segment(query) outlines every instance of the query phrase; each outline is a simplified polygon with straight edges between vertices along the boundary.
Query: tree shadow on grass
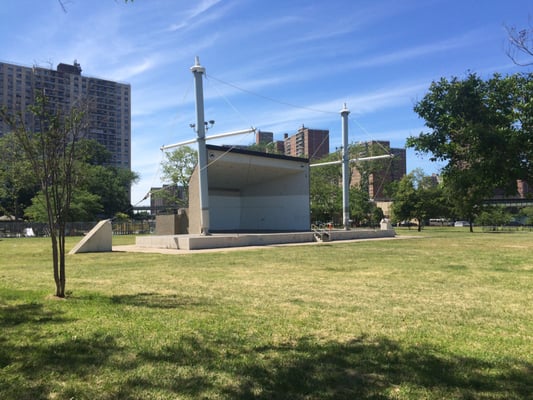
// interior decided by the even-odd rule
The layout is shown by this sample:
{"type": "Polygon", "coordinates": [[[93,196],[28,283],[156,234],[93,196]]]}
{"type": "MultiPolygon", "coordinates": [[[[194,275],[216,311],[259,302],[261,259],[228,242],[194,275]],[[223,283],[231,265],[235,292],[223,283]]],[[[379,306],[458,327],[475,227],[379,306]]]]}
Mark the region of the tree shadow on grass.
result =
{"type": "Polygon", "coordinates": [[[27,304],[7,305],[0,306],[0,370],[0,399],[48,399],[50,393],[57,389],[57,380],[65,382],[72,378],[80,380],[107,364],[109,359],[118,349],[113,338],[105,334],[97,333],[87,337],[70,336],[62,333],[60,329],[49,329],[54,324],[61,324],[72,321],[56,310],[47,310],[43,304],[31,303],[27,304]]]}
{"type": "Polygon", "coordinates": [[[371,340],[363,337],[346,343],[333,342],[324,344],[317,344],[305,338],[294,345],[286,345],[256,349],[260,359],[271,359],[266,367],[256,365],[245,369],[242,374],[243,382],[238,388],[229,391],[230,397],[256,399],[278,398],[295,399],[364,399],[385,399],[408,387],[419,394],[413,393],[413,397],[446,398],[485,398],[488,392],[491,398],[523,399],[533,391],[532,365],[513,362],[495,365],[477,359],[439,354],[439,350],[426,346],[405,349],[400,344],[385,338],[371,340]]]}
{"type": "MultiPolygon", "coordinates": [[[[56,337],[47,337],[42,323],[63,323],[62,315],[52,315],[37,304],[0,307],[0,399],[32,399],[63,398],[135,399],[156,398],[290,399],[294,400],[329,399],[451,398],[460,399],[529,399],[533,390],[533,365],[512,359],[489,361],[452,354],[424,344],[409,347],[386,338],[359,337],[345,342],[320,342],[311,337],[303,337],[284,343],[255,346],[244,337],[238,339],[232,330],[211,336],[193,335],[180,337],[170,344],[151,346],[141,340],[139,348],[121,344],[117,338],[101,331],[77,337],[55,333],[56,337]],[[10,337],[22,323],[39,332],[27,341],[10,337]]],[[[133,303],[145,304],[137,299],[133,303]]]]}
{"type": "Polygon", "coordinates": [[[42,324],[55,323],[60,323],[66,320],[56,312],[45,310],[42,304],[36,303],[26,303],[28,304],[6,305],[4,306],[0,305],[0,327],[6,328],[28,323],[42,324]]]}
{"type": "MultiPolygon", "coordinates": [[[[16,369],[16,374],[5,375],[0,380],[0,393],[3,399],[49,399],[51,393],[60,393],[58,398],[80,398],[77,387],[86,385],[85,378],[94,376],[102,368],[108,366],[110,358],[118,351],[115,341],[112,337],[98,334],[90,337],[81,339],[71,338],[59,342],[49,343],[42,341],[33,345],[14,346],[11,343],[11,369],[16,369]]],[[[91,389],[86,387],[80,392],[89,392],[82,398],[91,398],[91,389]]]]}
{"type": "Polygon", "coordinates": [[[126,305],[141,307],[168,309],[197,306],[204,306],[212,304],[208,299],[203,299],[198,297],[186,296],[175,294],[145,293],[138,293],[131,295],[116,295],[111,297],[111,302],[115,304],[126,305]]]}
{"type": "Polygon", "coordinates": [[[9,365],[12,359],[13,352],[9,343],[8,330],[12,328],[18,330],[18,326],[27,325],[26,329],[21,331],[38,331],[41,325],[59,324],[65,322],[66,318],[56,312],[45,309],[42,304],[34,303],[23,303],[25,304],[7,305],[0,304],[0,368],[4,368],[5,366],[9,365]]]}
{"type": "Polygon", "coordinates": [[[182,338],[180,343],[140,355],[148,363],[161,363],[200,372],[174,380],[171,376],[156,383],[149,380],[138,380],[129,384],[149,391],[151,386],[178,394],[206,398],[208,391],[229,399],[381,399],[395,398],[402,393],[404,398],[525,399],[533,392],[533,365],[513,360],[502,361],[497,364],[471,358],[439,353],[437,349],[426,346],[404,348],[399,343],[383,338],[371,340],[363,337],[344,343],[332,342],[319,344],[308,338],[303,338],[294,343],[245,349],[229,343],[206,346],[197,338],[182,338]],[[216,387],[210,377],[228,373],[232,375],[232,384],[216,387]],[[161,382],[168,383],[161,387],[161,382]]]}

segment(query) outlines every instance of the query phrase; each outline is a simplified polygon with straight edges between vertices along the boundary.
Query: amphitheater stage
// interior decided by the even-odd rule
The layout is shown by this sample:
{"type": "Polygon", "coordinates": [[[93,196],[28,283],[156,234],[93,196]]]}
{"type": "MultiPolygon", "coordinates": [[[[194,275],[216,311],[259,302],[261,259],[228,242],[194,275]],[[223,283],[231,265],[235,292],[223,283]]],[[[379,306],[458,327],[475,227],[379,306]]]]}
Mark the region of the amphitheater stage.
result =
{"type": "Polygon", "coordinates": [[[317,232],[312,231],[300,232],[266,233],[215,233],[208,235],[191,235],[187,234],[173,235],[158,235],[140,236],[136,237],[136,247],[150,249],[196,250],[239,247],[276,245],[321,242],[364,239],[385,238],[391,238],[395,236],[395,232],[393,229],[383,230],[366,229],[338,230],[332,230],[317,232]]]}

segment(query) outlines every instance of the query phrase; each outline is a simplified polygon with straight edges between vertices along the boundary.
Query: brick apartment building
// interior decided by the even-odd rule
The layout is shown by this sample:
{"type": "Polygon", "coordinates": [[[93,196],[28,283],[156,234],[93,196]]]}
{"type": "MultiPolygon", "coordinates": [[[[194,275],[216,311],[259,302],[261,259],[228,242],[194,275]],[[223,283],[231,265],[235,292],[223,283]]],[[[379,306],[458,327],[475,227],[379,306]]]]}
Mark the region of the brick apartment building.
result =
{"type": "Polygon", "coordinates": [[[390,199],[385,195],[384,190],[386,186],[392,182],[401,180],[406,174],[406,150],[402,148],[390,148],[390,141],[371,141],[365,143],[366,148],[371,149],[375,148],[380,150],[380,154],[393,154],[393,159],[378,160],[374,162],[375,167],[370,173],[366,174],[367,178],[367,182],[363,182],[363,175],[360,173],[365,169],[358,170],[356,167],[352,168],[352,173],[351,186],[355,185],[368,186],[369,197],[377,201],[389,201],[390,199]]]}
{"type": "Polygon", "coordinates": [[[304,126],[298,129],[297,133],[291,136],[284,134],[284,154],[288,156],[299,157],[305,157],[311,160],[318,160],[329,154],[329,130],[311,129],[304,126]]]}

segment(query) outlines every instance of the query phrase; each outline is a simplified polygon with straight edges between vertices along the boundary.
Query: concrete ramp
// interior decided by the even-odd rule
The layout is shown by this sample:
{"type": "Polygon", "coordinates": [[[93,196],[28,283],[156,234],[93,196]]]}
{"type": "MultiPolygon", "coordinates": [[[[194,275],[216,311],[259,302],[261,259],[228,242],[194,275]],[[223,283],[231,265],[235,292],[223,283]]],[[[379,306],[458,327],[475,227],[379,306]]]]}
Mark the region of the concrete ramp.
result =
{"type": "Polygon", "coordinates": [[[111,220],[102,220],[68,253],[71,254],[93,252],[112,252],[112,229],[111,220]]]}

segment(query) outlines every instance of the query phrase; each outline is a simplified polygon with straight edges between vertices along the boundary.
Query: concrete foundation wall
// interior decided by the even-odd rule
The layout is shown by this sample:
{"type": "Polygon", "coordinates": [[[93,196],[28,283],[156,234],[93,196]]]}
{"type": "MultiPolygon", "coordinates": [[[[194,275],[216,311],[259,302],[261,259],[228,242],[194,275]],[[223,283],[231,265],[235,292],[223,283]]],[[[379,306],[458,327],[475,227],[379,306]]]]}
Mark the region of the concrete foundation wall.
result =
{"type": "Polygon", "coordinates": [[[165,235],[184,234],[188,233],[188,218],[186,209],[179,209],[177,214],[163,215],[156,215],[156,222],[155,235],[165,235]]]}
{"type": "Polygon", "coordinates": [[[196,167],[191,176],[189,183],[189,206],[188,211],[189,221],[189,225],[188,229],[190,234],[199,234],[201,230],[201,217],[199,205],[200,204],[199,193],[198,171],[196,167]]]}
{"type": "MultiPolygon", "coordinates": [[[[193,250],[249,246],[257,246],[281,244],[296,243],[305,243],[314,242],[317,240],[315,232],[287,232],[289,233],[255,234],[216,234],[208,236],[196,235],[141,236],[135,238],[137,247],[170,249],[183,250],[193,250]]],[[[347,231],[339,230],[328,231],[328,241],[334,241],[385,238],[391,238],[395,236],[394,230],[351,230],[347,231]]]]}

